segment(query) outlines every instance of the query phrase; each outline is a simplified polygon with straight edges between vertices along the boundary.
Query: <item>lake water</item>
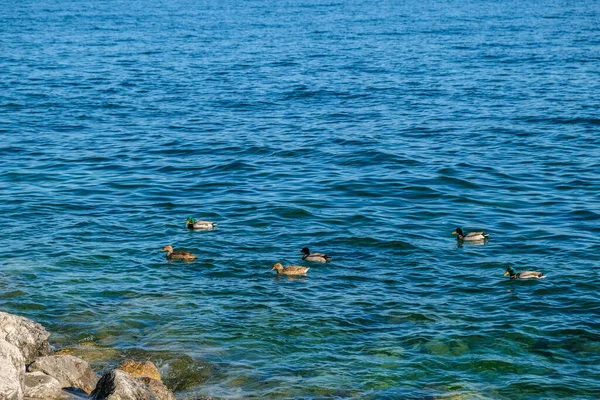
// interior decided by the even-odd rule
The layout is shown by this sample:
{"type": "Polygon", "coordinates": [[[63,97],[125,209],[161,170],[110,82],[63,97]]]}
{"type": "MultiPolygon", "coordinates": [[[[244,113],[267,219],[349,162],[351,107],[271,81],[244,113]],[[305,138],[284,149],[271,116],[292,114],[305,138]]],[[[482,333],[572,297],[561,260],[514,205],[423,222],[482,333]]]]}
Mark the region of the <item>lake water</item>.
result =
{"type": "Polygon", "coordinates": [[[379,2],[296,0],[210,1],[5,1],[0,12],[0,310],[29,317],[47,326],[54,347],[78,347],[96,355],[92,363],[99,372],[129,357],[154,360],[180,400],[209,396],[226,399],[600,399],[600,34],[600,7],[597,1],[383,1],[379,2]],[[278,278],[270,269],[275,262],[304,265],[298,252],[304,246],[333,255],[332,263],[312,265],[307,278],[278,278]],[[486,245],[459,245],[451,232],[459,226],[468,231],[485,229],[491,236],[486,245]],[[195,263],[167,263],[160,249],[168,243],[199,255],[195,263]],[[508,266],[546,272],[545,280],[512,281],[502,275],[508,266]],[[216,231],[189,232],[183,224],[189,215],[219,223],[216,231]]]}

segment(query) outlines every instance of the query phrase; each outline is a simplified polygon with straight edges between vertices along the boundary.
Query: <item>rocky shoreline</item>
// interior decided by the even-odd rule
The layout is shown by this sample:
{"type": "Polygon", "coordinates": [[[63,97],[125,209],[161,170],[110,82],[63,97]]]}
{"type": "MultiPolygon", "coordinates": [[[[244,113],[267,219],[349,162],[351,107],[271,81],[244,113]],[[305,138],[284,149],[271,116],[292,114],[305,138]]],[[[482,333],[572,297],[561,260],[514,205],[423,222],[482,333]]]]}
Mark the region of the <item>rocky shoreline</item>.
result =
{"type": "Polygon", "coordinates": [[[23,317],[0,311],[0,400],[68,400],[81,399],[104,400],[175,400],[174,393],[163,384],[157,367],[150,361],[125,360],[117,367],[106,372],[100,378],[85,360],[69,354],[54,354],[48,340],[50,334],[42,325],[23,317]]]}

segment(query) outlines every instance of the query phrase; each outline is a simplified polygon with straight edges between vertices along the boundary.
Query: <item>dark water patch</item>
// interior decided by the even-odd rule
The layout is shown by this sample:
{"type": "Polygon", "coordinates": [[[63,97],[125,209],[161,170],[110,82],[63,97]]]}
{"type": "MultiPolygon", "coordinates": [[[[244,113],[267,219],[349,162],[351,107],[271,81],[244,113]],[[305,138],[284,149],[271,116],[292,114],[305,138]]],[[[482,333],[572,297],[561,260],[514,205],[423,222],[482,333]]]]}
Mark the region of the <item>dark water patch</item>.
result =
{"type": "Polygon", "coordinates": [[[600,119],[596,118],[567,118],[563,117],[547,118],[536,117],[530,116],[532,117],[521,117],[517,119],[530,123],[542,123],[564,125],[578,124],[595,126],[596,125],[600,125],[600,119]]]}
{"type": "Polygon", "coordinates": [[[600,218],[600,214],[594,212],[590,210],[578,210],[570,212],[570,219],[576,220],[591,221],[595,221],[599,219],[600,218]]]}
{"type": "Polygon", "coordinates": [[[338,239],[338,243],[342,244],[359,249],[367,248],[371,247],[376,248],[398,250],[414,249],[415,246],[407,242],[402,241],[398,240],[379,240],[374,238],[368,237],[347,237],[338,239]]]}
{"type": "MultiPolygon", "coordinates": [[[[360,152],[347,155],[339,158],[339,165],[344,166],[363,166],[376,165],[380,166],[387,163],[397,165],[404,165],[406,160],[402,157],[382,151],[364,150],[360,152]]],[[[410,160],[408,162],[410,165],[410,160]]]]}
{"type": "Polygon", "coordinates": [[[0,298],[5,299],[17,298],[27,294],[26,292],[19,290],[12,290],[14,291],[10,291],[0,294],[0,298]]]}
{"type": "Polygon", "coordinates": [[[12,302],[8,301],[10,302],[5,302],[3,306],[9,309],[11,308],[15,308],[15,305],[16,306],[25,313],[29,313],[37,311],[38,312],[47,308],[46,304],[31,302],[22,302],[16,303],[12,302]]]}

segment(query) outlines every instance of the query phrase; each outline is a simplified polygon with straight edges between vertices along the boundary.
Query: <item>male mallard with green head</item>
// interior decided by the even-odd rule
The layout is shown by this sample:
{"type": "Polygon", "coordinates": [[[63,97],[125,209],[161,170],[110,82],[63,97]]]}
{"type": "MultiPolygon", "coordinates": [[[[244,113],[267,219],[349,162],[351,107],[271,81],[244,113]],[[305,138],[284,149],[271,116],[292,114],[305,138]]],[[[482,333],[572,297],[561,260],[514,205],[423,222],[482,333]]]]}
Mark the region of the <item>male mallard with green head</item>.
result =
{"type": "Polygon", "coordinates": [[[181,251],[174,251],[172,246],[171,245],[167,245],[160,251],[162,252],[167,251],[166,258],[169,260],[179,259],[188,261],[196,259],[197,257],[193,254],[189,252],[181,251]]]}
{"type": "Polygon", "coordinates": [[[213,222],[209,221],[201,220],[196,220],[192,217],[190,216],[186,221],[186,227],[191,230],[211,230],[216,228],[217,224],[213,222]]]}
{"type": "Polygon", "coordinates": [[[299,252],[303,254],[302,259],[303,260],[316,262],[325,263],[330,261],[332,257],[329,256],[325,254],[319,253],[311,253],[309,249],[306,247],[299,252]]]}
{"type": "Polygon", "coordinates": [[[508,267],[505,273],[504,272],[504,276],[510,275],[510,279],[527,279],[531,278],[542,279],[546,277],[542,272],[530,271],[524,271],[517,273],[512,267],[508,267]]]}
{"type": "Polygon", "coordinates": [[[470,232],[465,234],[459,226],[455,231],[451,233],[457,235],[457,240],[462,241],[483,241],[487,239],[488,239],[489,235],[485,232],[470,232]]]}
{"type": "Polygon", "coordinates": [[[291,276],[306,275],[308,271],[311,268],[299,266],[289,266],[283,267],[281,263],[276,263],[271,270],[276,270],[278,275],[286,275],[291,276]]]}

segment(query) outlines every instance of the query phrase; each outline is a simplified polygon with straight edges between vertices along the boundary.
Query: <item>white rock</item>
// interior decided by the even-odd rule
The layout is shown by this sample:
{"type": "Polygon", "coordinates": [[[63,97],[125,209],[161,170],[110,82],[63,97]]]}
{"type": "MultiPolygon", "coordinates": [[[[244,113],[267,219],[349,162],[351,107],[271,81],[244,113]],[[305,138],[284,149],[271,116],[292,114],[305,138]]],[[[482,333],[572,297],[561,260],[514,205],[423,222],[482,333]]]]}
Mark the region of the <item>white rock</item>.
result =
{"type": "Polygon", "coordinates": [[[23,384],[25,372],[25,360],[19,348],[5,340],[0,338],[0,399],[5,400],[22,400],[24,395],[23,390],[23,384]]]}
{"type": "Polygon", "coordinates": [[[49,334],[43,326],[28,319],[23,317],[14,315],[4,312],[0,312],[0,338],[16,346],[21,351],[26,363],[31,363],[38,357],[47,355],[51,353],[51,349],[48,342],[49,334]]]}

